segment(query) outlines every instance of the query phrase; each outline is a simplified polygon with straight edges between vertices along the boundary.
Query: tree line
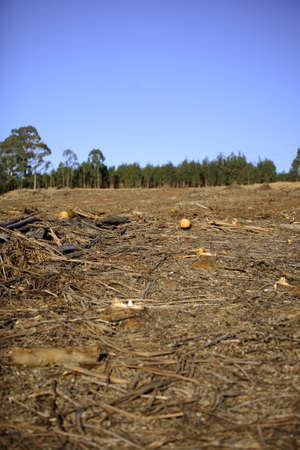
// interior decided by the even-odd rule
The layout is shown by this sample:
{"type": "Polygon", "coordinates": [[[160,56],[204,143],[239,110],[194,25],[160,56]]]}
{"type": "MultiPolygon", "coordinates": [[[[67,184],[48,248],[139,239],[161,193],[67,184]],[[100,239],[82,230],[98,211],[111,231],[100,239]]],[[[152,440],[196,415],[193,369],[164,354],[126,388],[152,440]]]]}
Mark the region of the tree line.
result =
{"type": "Polygon", "coordinates": [[[11,130],[11,134],[0,144],[0,193],[19,188],[47,188],[51,187],[64,188],[156,188],[168,186],[173,187],[194,187],[228,185],[235,183],[240,184],[248,184],[281,181],[300,181],[300,149],[297,150],[297,154],[288,173],[277,173],[275,164],[269,159],[261,160],[256,164],[247,161],[246,156],[240,153],[236,155],[232,153],[226,157],[221,153],[214,161],[203,158],[202,162],[185,160],[175,167],[171,162],[161,165],[146,164],[145,168],[136,163],[108,167],[105,163],[105,157],[99,148],[92,149],[88,154],[86,161],[79,163],[76,153],[70,149],[63,150],[62,159],[57,168],[54,168],[50,160],[51,150],[42,140],[34,126],[28,126],[11,130]]]}

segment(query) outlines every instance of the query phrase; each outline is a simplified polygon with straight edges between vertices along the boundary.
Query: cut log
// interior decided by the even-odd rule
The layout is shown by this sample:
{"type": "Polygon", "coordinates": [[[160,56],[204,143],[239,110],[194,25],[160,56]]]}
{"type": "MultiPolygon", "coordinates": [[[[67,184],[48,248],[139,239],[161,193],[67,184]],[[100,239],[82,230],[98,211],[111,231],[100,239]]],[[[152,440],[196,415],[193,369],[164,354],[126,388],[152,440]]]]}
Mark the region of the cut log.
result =
{"type": "Polygon", "coordinates": [[[93,346],[83,347],[51,348],[23,348],[17,347],[12,349],[12,363],[16,365],[37,366],[45,366],[50,364],[55,365],[73,364],[86,365],[90,365],[97,364],[101,358],[100,350],[98,344],[93,346]]]}

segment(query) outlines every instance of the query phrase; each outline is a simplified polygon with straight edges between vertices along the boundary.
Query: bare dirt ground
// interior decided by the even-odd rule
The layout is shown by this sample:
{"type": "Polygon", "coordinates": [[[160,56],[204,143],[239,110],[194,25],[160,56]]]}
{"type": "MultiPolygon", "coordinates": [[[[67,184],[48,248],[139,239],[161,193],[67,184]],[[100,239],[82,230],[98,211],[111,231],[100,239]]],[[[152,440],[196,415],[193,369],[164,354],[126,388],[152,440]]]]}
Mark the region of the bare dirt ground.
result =
{"type": "Polygon", "coordinates": [[[300,449],[300,324],[299,302],[300,294],[300,183],[278,183],[265,186],[146,190],[57,190],[12,192],[0,197],[0,313],[0,356],[1,360],[0,397],[0,448],[15,449],[214,449],[300,449]],[[42,365],[48,349],[71,349],[79,346],[83,353],[97,353],[94,363],[71,362],[42,365]],[[16,364],[12,357],[15,347],[23,349],[43,348],[45,352],[40,362],[32,366],[16,364]],[[21,216],[33,216],[39,219],[22,229],[7,229],[4,224],[21,216]],[[116,226],[97,226],[104,218],[115,215],[128,217],[130,222],[116,226]],[[126,304],[130,300],[142,309],[109,307],[115,298],[126,304]],[[183,216],[190,219],[193,226],[188,230],[181,230],[178,223],[183,216]],[[72,219],[58,220],[58,212],[63,209],[73,211],[72,219]],[[200,248],[214,255],[204,265],[200,248]]]}

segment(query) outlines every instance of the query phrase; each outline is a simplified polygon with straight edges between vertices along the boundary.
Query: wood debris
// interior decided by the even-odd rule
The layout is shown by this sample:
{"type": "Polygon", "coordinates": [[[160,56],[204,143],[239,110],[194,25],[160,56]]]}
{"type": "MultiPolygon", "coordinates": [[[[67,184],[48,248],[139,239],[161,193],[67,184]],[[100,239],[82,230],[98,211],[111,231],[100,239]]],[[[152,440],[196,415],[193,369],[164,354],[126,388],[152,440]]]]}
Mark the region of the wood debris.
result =
{"type": "Polygon", "coordinates": [[[12,363],[16,365],[37,366],[45,366],[51,364],[57,365],[74,364],[82,365],[80,366],[97,364],[101,357],[100,348],[96,345],[93,346],[83,347],[51,348],[42,347],[40,348],[12,348],[12,363]]]}
{"type": "Polygon", "coordinates": [[[300,243],[298,229],[281,227],[283,210],[299,222],[299,190],[288,187],[288,193],[273,188],[265,191],[246,186],[242,189],[208,188],[195,189],[43,190],[34,193],[26,190],[1,196],[0,227],[0,350],[1,363],[0,394],[1,429],[0,447],[15,450],[26,448],[68,449],[169,448],[267,448],[295,449],[300,447],[299,429],[299,329],[300,243]],[[189,217],[193,224],[192,230],[185,232],[178,227],[181,217],[189,217]],[[129,218],[124,224],[113,222],[97,226],[110,217],[129,218]],[[59,220],[57,216],[59,210],[74,211],[68,220],[59,220]],[[21,223],[20,227],[8,228],[4,225],[21,223]],[[169,214],[174,205],[180,205],[174,214],[169,214]],[[36,221],[20,222],[34,216],[36,221]]]}
{"type": "Polygon", "coordinates": [[[272,230],[271,228],[248,225],[238,223],[236,218],[234,218],[232,222],[233,223],[223,222],[225,221],[214,220],[210,222],[207,222],[211,225],[213,225],[219,227],[231,228],[236,229],[241,229],[246,231],[259,232],[268,232],[272,230]]]}
{"type": "Polygon", "coordinates": [[[297,286],[289,284],[285,277],[281,277],[275,284],[274,287],[275,289],[287,291],[293,292],[297,294],[300,294],[300,286],[297,286]]]}

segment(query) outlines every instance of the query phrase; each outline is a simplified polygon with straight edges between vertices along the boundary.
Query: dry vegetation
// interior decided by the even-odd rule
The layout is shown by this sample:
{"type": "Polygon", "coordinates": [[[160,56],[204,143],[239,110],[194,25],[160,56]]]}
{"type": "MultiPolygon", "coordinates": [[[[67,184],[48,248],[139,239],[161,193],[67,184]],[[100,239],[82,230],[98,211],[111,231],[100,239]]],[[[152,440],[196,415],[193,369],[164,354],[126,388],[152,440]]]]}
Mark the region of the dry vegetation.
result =
{"type": "Polygon", "coordinates": [[[300,261],[300,184],[277,184],[269,186],[194,189],[138,190],[60,190],[12,192],[0,197],[0,220],[2,224],[23,215],[34,215],[39,219],[28,227],[27,233],[0,227],[0,261],[1,317],[0,321],[1,391],[0,447],[12,449],[159,449],[196,449],[200,448],[249,449],[296,449],[300,447],[300,334],[299,323],[300,261]],[[15,348],[28,349],[45,348],[44,359],[54,349],[70,351],[79,346],[83,354],[96,355],[96,362],[84,364],[79,362],[31,366],[16,364],[11,355],[15,348]],[[117,226],[96,227],[103,218],[112,215],[128,216],[131,222],[117,226]],[[143,310],[128,308],[116,312],[110,306],[115,297],[122,301],[144,306],[143,310]],[[202,267],[199,247],[217,255],[211,266],[202,267]],[[76,212],[70,220],[58,220],[58,212],[63,209],[76,212]],[[188,230],[180,230],[178,225],[182,216],[190,219],[193,226],[188,230]],[[60,246],[76,246],[69,254],[59,251],[60,246]],[[285,284],[275,284],[284,276],[285,284]]]}

